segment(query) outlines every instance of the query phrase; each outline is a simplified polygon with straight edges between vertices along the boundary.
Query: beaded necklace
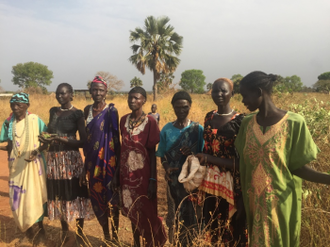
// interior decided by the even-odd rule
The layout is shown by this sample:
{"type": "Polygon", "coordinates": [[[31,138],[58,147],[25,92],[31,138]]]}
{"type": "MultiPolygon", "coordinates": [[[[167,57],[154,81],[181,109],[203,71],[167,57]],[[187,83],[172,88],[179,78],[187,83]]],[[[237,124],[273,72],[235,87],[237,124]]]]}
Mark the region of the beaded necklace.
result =
{"type": "Polygon", "coordinates": [[[24,127],[24,128],[20,136],[17,134],[16,125],[17,121],[16,118],[13,122],[12,140],[13,144],[13,153],[15,157],[19,157],[27,151],[29,144],[29,125],[28,116],[28,112],[26,112],[24,127]],[[23,145],[22,147],[20,143],[18,143],[16,139],[22,137],[25,132],[25,141],[23,145]],[[19,150],[20,149],[22,150],[19,150]]]}
{"type": "Polygon", "coordinates": [[[129,129],[133,130],[135,127],[144,121],[144,117],[147,115],[143,112],[142,111],[142,115],[136,120],[135,121],[131,120],[131,116],[129,119],[129,129]]]}

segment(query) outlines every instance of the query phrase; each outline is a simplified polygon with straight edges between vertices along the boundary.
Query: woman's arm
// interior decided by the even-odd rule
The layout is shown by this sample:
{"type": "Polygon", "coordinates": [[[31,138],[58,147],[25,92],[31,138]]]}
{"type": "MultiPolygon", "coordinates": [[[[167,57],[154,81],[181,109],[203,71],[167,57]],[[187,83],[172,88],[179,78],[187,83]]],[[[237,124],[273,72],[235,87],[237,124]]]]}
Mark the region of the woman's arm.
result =
{"type": "Polygon", "coordinates": [[[330,175],[325,173],[319,172],[313,169],[306,165],[293,171],[291,173],[305,180],[316,183],[327,184],[329,185],[330,183],[330,175]]]}
{"type": "Polygon", "coordinates": [[[207,163],[211,163],[212,165],[216,165],[216,166],[228,169],[239,169],[239,164],[238,159],[226,159],[217,157],[207,154],[201,153],[199,153],[195,155],[199,160],[201,165],[206,165],[207,163]]]}
{"type": "Polygon", "coordinates": [[[0,150],[3,151],[7,151],[8,149],[8,144],[5,146],[0,146],[0,150]]]}
{"type": "MultiPolygon", "coordinates": [[[[75,148],[82,148],[87,138],[87,135],[85,127],[85,122],[84,117],[80,117],[78,121],[78,130],[80,139],[78,140],[72,139],[68,139],[63,137],[57,136],[52,139],[52,141],[53,140],[61,142],[71,146],[75,148]]],[[[51,139],[47,139],[50,140],[51,140],[51,139]]]]}

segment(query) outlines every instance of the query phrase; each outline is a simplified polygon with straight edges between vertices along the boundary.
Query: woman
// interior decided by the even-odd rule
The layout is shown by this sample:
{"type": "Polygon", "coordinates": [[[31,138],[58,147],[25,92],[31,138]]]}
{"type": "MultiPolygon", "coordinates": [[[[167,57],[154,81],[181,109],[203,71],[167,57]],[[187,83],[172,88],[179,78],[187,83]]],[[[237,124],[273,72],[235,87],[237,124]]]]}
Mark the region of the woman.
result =
{"type": "Polygon", "coordinates": [[[168,191],[169,189],[168,204],[169,208],[166,222],[169,228],[169,233],[170,239],[172,242],[173,231],[180,233],[179,237],[179,241],[182,246],[190,246],[193,235],[196,230],[200,214],[200,209],[196,202],[196,196],[187,193],[183,186],[183,184],[178,182],[178,177],[181,172],[183,164],[189,154],[202,152],[204,142],[203,137],[203,127],[196,122],[191,121],[188,117],[192,101],[190,95],[184,91],[180,91],[174,95],[171,102],[177,119],[173,122],[167,123],[163,128],[160,134],[160,141],[156,155],[161,158],[162,164],[165,170],[165,178],[168,182],[168,191]],[[175,221],[175,214],[178,210],[178,219],[175,221]],[[183,221],[183,225],[179,227],[178,223],[183,221]],[[174,228],[174,220],[176,224],[174,228]]]}
{"type": "Polygon", "coordinates": [[[85,179],[84,165],[78,148],[83,146],[86,139],[85,125],[83,112],[75,108],[71,103],[73,99],[73,90],[71,84],[63,83],[56,88],[56,98],[61,106],[51,108],[48,129],[48,133],[55,135],[49,138],[40,137],[41,142],[50,143],[49,151],[47,157],[47,180],[48,202],[48,214],[50,220],[60,219],[62,227],[62,234],[61,241],[65,240],[68,233],[68,223],[76,218],[77,230],[77,242],[79,247],[83,242],[82,233],[84,218],[90,219],[93,214],[86,184],[85,179]],[[77,130],[79,133],[80,140],[75,139],[77,130]]]}
{"type": "Polygon", "coordinates": [[[301,219],[301,196],[302,178],[313,182],[330,184],[330,176],[316,171],[306,165],[316,159],[318,150],[307,127],[305,120],[300,115],[277,108],[271,99],[272,87],[278,76],[256,71],[245,76],[240,83],[240,92],[243,97],[242,103],[251,111],[259,110],[258,112],[248,115],[243,121],[235,142],[240,157],[240,170],[243,195],[246,210],[249,234],[249,241],[251,246],[288,246],[292,247],[299,246],[301,219]]]}
{"type": "Polygon", "coordinates": [[[34,223],[38,222],[40,235],[45,235],[45,231],[43,227],[44,204],[46,203],[47,199],[45,168],[44,156],[42,152],[45,148],[44,146],[39,146],[38,135],[47,129],[43,122],[37,115],[28,113],[29,101],[29,95],[24,93],[18,93],[13,96],[10,101],[10,106],[13,113],[3,124],[1,129],[0,142],[8,142],[7,146],[1,147],[1,150],[8,150],[9,160],[9,200],[15,222],[22,232],[26,232],[26,236],[31,240],[34,236],[32,227],[34,223]]]}
{"type": "Polygon", "coordinates": [[[118,114],[117,110],[112,103],[107,105],[105,101],[107,90],[107,84],[100,76],[96,76],[92,82],[90,88],[90,93],[94,101],[94,103],[85,107],[84,114],[87,126],[87,140],[84,146],[85,160],[85,167],[89,183],[90,196],[94,212],[104,232],[105,241],[110,241],[109,225],[108,221],[109,211],[109,202],[111,203],[113,218],[112,237],[118,241],[117,235],[119,220],[119,210],[114,199],[113,193],[110,188],[110,184],[114,175],[117,165],[119,161],[120,153],[118,114]]]}
{"type": "Polygon", "coordinates": [[[230,101],[233,95],[233,85],[232,81],[226,78],[219,78],[213,83],[212,90],[212,99],[217,106],[217,110],[213,110],[206,114],[204,126],[204,138],[205,142],[203,154],[196,154],[201,163],[207,166],[207,173],[199,189],[205,198],[204,207],[204,213],[207,237],[212,243],[223,244],[226,246],[247,246],[246,227],[246,221],[244,215],[244,205],[243,207],[238,167],[235,164],[235,159],[238,160],[234,143],[235,139],[240,127],[243,115],[236,112],[230,106],[230,101]]]}
{"type": "Polygon", "coordinates": [[[164,245],[166,241],[166,237],[161,219],[157,216],[157,183],[156,164],[155,147],[159,140],[159,128],[154,118],[145,114],[142,109],[145,103],[147,98],[145,90],[140,87],[135,87],[129,92],[128,99],[128,105],[132,112],[122,117],[120,121],[120,127],[122,140],[120,165],[116,171],[117,175],[113,182],[113,187],[118,187],[118,181],[120,185],[121,199],[123,204],[121,208],[123,215],[127,216],[131,221],[134,238],[134,246],[140,247],[140,235],[144,240],[144,246],[151,247],[164,245]]]}

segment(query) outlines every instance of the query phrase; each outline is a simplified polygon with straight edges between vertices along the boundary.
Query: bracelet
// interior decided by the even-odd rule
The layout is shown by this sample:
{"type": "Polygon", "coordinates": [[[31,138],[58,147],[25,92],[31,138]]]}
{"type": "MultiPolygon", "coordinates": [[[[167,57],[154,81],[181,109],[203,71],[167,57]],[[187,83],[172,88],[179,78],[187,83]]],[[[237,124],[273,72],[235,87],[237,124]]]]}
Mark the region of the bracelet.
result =
{"type": "Polygon", "coordinates": [[[149,180],[154,181],[158,181],[154,178],[149,178],[149,180]]]}

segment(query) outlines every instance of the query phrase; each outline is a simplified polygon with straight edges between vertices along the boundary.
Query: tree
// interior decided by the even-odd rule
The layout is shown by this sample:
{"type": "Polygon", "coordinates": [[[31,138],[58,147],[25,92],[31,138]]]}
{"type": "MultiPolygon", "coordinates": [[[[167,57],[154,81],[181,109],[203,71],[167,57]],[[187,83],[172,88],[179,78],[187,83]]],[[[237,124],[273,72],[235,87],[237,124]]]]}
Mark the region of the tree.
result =
{"type": "Polygon", "coordinates": [[[325,92],[329,93],[330,91],[330,72],[325,72],[318,76],[318,80],[313,86],[314,89],[319,92],[325,92]]]}
{"type": "Polygon", "coordinates": [[[158,90],[158,92],[163,92],[169,89],[170,85],[172,85],[172,83],[175,77],[172,72],[164,73],[166,72],[161,72],[160,74],[160,78],[157,84],[158,90]]]}
{"type": "MultiPolygon", "coordinates": [[[[111,91],[115,90],[117,91],[121,89],[124,85],[124,83],[123,81],[118,79],[117,76],[111,74],[111,73],[103,71],[98,71],[95,76],[100,76],[107,82],[108,88],[108,92],[111,93],[111,91]]],[[[89,89],[92,81],[88,81],[87,86],[89,89]]]]}
{"type": "Polygon", "coordinates": [[[188,70],[184,71],[181,75],[181,79],[179,84],[184,90],[189,91],[191,92],[189,93],[203,93],[204,91],[204,86],[206,85],[205,78],[205,77],[202,70],[198,70],[192,69],[193,70],[188,70]]]}
{"type": "Polygon", "coordinates": [[[130,87],[132,88],[138,86],[142,86],[143,84],[142,80],[139,78],[135,76],[130,82],[130,87]]]}
{"type": "Polygon", "coordinates": [[[318,80],[330,80],[330,72],[324,72],[326,73],[322,73],[322,74],[318,76],[318,80]]]}
{"type": "Polygon", "coordinates": [[[300,77],[296,75],[292,75],[294,76],[289,76],[284,78],[280,76],[278,78],[275,83],[275,90],[281,92],[290,92],[288,93],[298,92],[302,90],[303,84],[300,77]]]}
{"type": "Polygon", "coordinates": [[[177,56],[181,53],[183,37],[174,32],[174,27],[168,24],[170,20],[167,16],[156,18],[152,16],[148,16],[145,20],[145,24],[144,29],[137,27],[134,31],[130,31],[130,42],[134,43],[131,47],[133,54],[128,60],[143,74],[145,74],[145,67],[149,68],[153,73],[153,90],[154,100],[157,100],[157,81],[160,77],[160,72],[174,72],[180,61],[177,56]]]}
{"type": "Polygon", "coordinates": [[[213,83],[208,83],[206,87],[208,91],[212,89],[213,83]]]}
{"type": "Polygon", "coordinates": [[[24,64],[20,63],[12,67],[12,71],[13,77],[12,82],[16,85],[23,88],[37,87],[46,88],[43,86],[49,85],[53,82],[51,80],[53,77],[53,71],[49,70],[47,66],[39,63],[33,62],[28,62],[24,64]]]}
{"type": "Polygon", "coordinates": [[[330,80],[318,80],[313,86],[314,89],[318,92],[325,92],[329,93],[330,91],[330,80]]]}
{"type": "Polygon", "coordinates": [[[233,81],[233,87],[234,93],[239,93],[240,83],[243,78],[244,77],[240,74],[234,74],[231,78],[232,83],[233,81]]]}

